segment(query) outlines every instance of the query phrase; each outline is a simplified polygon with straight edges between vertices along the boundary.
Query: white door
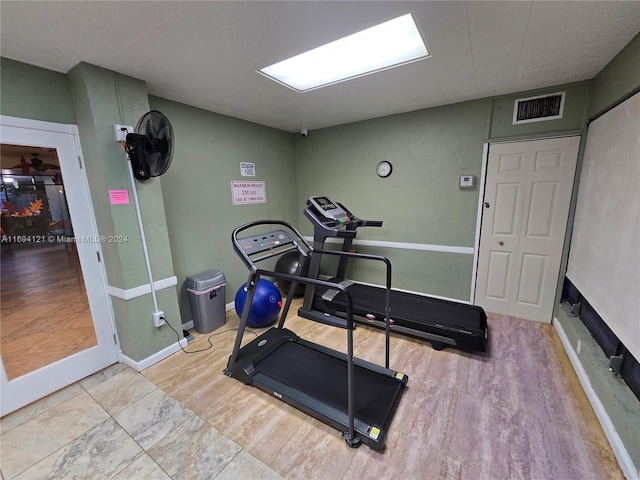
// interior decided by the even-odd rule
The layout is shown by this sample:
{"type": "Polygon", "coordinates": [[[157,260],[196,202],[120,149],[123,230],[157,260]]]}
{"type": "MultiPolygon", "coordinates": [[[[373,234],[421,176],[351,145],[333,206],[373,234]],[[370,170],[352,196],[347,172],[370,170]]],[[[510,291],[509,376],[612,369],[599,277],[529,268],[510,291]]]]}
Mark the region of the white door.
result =
{"type": "Polygon", "coordinates": [[[579,147],[580,136],[490,145],[489,152],[480,240],[476,294],[476,303],[487,311],[542,322],[550,322],[554,304],[579,147]]]}
{"type": "MultiPolygon", "coordinates": [[[[35,243],[40,251],[53,245],[52,249],[38,258],[48,260],[72,253],[76,258],[78,280],[75,285],[84,296],[85,290],[90,312],[85,309],[88,325],[96,331],[90,342],[68,355],[30,371],[13,374],[5,363],[4,357],[9,355],[8,351],[0,352],[3,356],[0,384],[0,414],[5,415],[116,362],[117,355],[110,302],[106,293],[105,273],[99,259],[101,253],[100,242],[95,242],[97,232],[84,169],[82,162],[76,126],[49,123],[2,116],[0,120],[0,142],[3,146],[17,146],[42,147],[55,150],[59,163],[60,173],[64,182],[59,191],[64,192],[73,229],[73,236],[64,238],[76,239],[72,246],[56,245],[64,240],[53,233],[26,238],[26,232],[9,240],[19,243],[35,243]]],[[[47,306],[41,299],[49,299],[50,303],[56,303],[56,296],[61,295],[74,285],[60,285],[56,291],[49,284],[50,278],[37,279],[38,294],[31,296],[34,303],[40,301],[35,309],[44,312],[47,306]]],[[[5,325],[9,317],[18,320],[22,313],[32,309],[28,301],[23,305],[15,305],[8,316],[3,314],[2,321],[5,325]]],[[[39,172],[33,169],[36,162],[27,165],[23,160],[24,174],[32,177],[35,191],[39,172]]],[[[49,340],[48,335],[54,330],[52,326],[42,332],[41,340],[35,347],[49,340]]],[[[13,260],[12,267],[32,252],[27,248],[22,248],[22,257],[13,260]]],[[[13,272],[17,281],[26,274],[18,266],[13,272]]],[[[29,274],[38,276],[37,262],[31,262],[29,274]]],[[[3,167],[3,182],[12,170],[3,167]]],[[[39,319],[41,327],[48,320],[45,315],[39,319]]],[[[10,307],[3,300],[3,313],[10,307]]],[[[11,248],[12,244],[4,242],[2,248],[11,248]]],[[[10,285],[7,278],[3,277],[3,285],[10,285]]],[[[3,196],[9,193],[9,189],[3,189],[3,196]]],[[[24,361],[30,360],[25,352],[24,361]]]]}

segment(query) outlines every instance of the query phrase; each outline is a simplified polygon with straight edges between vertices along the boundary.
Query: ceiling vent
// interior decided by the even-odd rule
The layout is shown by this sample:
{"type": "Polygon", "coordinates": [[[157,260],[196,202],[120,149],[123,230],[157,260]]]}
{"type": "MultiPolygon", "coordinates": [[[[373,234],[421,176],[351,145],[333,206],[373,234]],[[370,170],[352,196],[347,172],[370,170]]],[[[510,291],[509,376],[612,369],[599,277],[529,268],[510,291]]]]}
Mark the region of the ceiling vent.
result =
{"type": "Polygon", "coordinates": [[[517,99],[514,105],[513,120],[513,124],[519,124],[560,119],[563,117],[563,112],[565,100],[565,92],[559,92],[540,96],[517,99]]]}

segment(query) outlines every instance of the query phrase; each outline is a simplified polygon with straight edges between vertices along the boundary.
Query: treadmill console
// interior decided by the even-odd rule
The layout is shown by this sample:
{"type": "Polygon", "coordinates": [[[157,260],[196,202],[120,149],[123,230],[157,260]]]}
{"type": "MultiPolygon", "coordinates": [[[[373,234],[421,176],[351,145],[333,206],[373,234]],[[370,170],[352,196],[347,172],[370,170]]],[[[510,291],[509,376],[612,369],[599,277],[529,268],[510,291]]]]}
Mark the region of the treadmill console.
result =
{"type": "Polygon", "coordinates": [[[271,250],[290,244],[294,242],[289,233],[283,230],[277,230],[254,236],[246,237],[238,239],[238,244],[241,249],[249,255],[259,253],[264,251],[271,250]]]}
{"type": "Polygon", "coordinates": [[[343,209],[340,205],[333,202],[327,197],[310,197],[307,202],[308,205],[315,207],[315,209],[325,217],[340,223],[346,223],[350,221],[349,213],[343,209]]]}

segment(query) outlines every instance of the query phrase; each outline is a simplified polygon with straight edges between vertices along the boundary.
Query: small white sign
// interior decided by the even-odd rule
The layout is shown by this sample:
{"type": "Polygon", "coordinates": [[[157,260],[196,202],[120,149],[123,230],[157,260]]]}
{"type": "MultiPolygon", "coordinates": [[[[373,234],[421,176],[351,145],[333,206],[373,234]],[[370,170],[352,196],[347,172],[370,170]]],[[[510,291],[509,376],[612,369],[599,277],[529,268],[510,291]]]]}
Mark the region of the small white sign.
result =
{"type": "Polygon", "coordinates": [[[255,176],[255,163],[240,162],[241,174],[241,176],[255,176]]]}
{"type": "Polygon", "coordinates": [[[251,204],[260,203],[266,203],[266,187],[264,181],[231,181],[231,186],[233,205],[251,204]]]}

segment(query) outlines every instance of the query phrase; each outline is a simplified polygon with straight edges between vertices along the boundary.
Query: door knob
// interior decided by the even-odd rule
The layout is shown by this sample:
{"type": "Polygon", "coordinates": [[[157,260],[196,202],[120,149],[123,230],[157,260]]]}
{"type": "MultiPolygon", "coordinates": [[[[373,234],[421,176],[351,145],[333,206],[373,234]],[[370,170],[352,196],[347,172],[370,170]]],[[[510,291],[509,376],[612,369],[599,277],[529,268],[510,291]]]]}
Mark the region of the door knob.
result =
{"type": "Polygon", "coordinates": [[[504,244],[504,242],[502,241],[500,241],[498,242],[499,246],[503,246],[504,244]]]}
{"type": "Polygon", "coordinates": [[[490,208],[490,203],[488,202],[484,202],[484,207],[486,208],[490,208]]]}

